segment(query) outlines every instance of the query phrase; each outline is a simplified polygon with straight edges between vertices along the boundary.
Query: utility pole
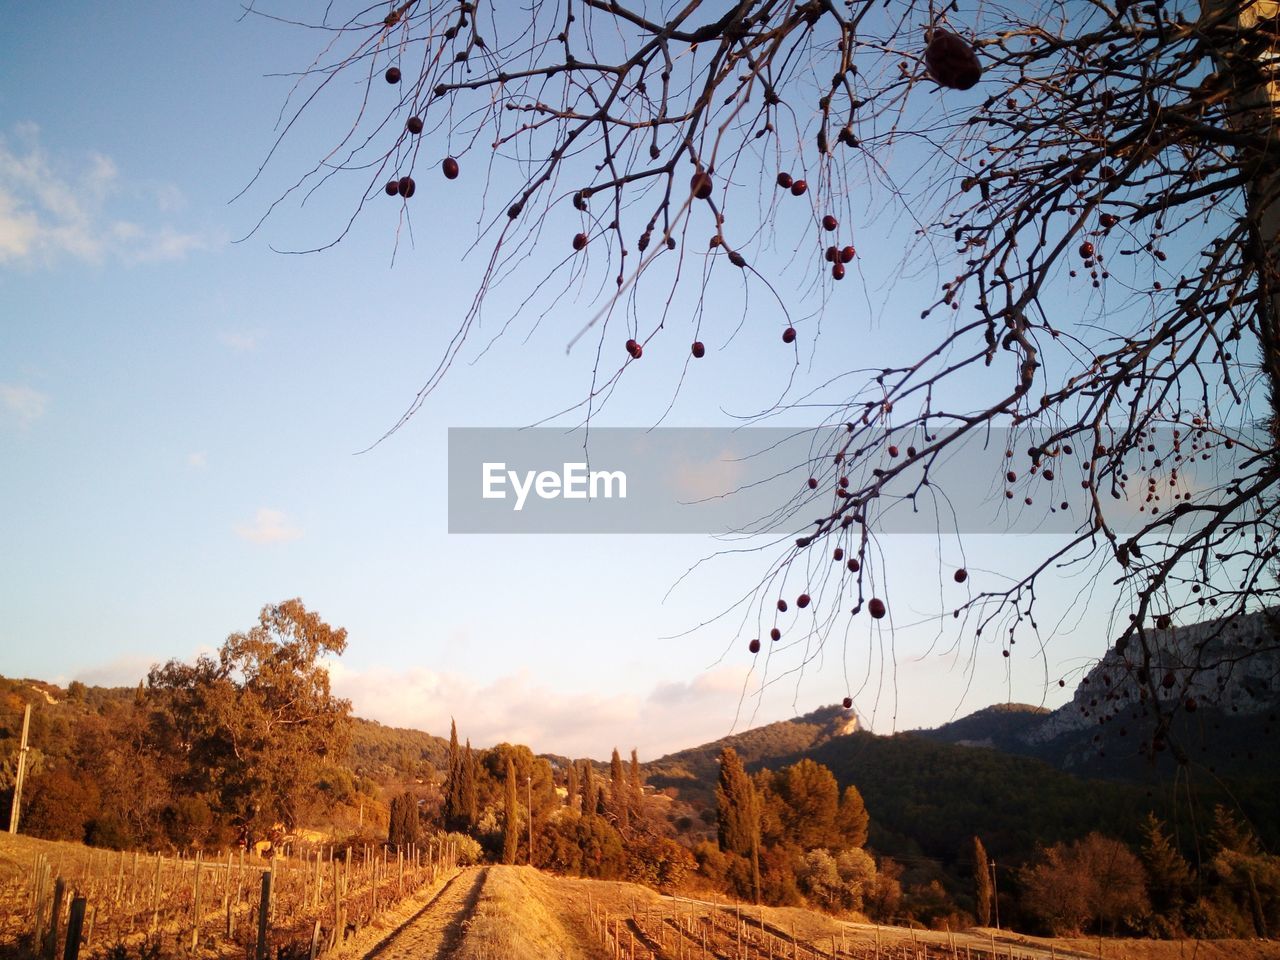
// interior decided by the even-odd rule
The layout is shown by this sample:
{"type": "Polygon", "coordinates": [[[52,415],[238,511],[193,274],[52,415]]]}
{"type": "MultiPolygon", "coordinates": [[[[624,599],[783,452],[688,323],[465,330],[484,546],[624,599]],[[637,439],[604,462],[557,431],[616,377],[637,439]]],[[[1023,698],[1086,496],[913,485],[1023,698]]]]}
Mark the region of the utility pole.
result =
{"type": "Polygon", "coordinates": [[[31,706],[28,702],[24,708],[23,722],[17,762],[16,775],[12,801],[9,828],[10,834],[16,834],[19,828],[21,800],[25,774],[26,759],[29,750],[28,741],[31,710],[31,706]]]}
{"type": "Polygon", "coordinates": [[[1001,929],[999,917],[998,896],[998,889],[996,883],[996,865],[993,859],[989,861],[992,884],[992,897],[995,919],[995,923],[997,930],[1001,929]]]}
{"type": "Polygon", "coordinates": [[[527,783],[528,831],[528,865],[532,867],[533,861],[533,816],[531,796],[531,773],[526,777],[527,783]]]}

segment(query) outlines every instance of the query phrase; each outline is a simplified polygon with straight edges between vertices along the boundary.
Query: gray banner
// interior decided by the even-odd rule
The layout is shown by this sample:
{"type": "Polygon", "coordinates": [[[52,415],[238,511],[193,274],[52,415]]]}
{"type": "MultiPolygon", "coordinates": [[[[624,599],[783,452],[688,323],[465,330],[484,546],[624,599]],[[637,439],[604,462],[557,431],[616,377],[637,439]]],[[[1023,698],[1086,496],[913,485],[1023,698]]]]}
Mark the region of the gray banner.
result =
{"type": "MultiPolygon", "coordinates": [[[[1077,531],[1087,515],[1087,457],[1061,448],[1032,474],[1027,449],[1037,441],[1027,430],[974,433],[937,452],[938,440],[897,438],[863,454],[853,466],[834,457],[848,439],[843,429],[593,428],[589,431],[551,428],[454,428],[448,433],[449,533],[626,533],[801,536],[848,501],[844,494],[879,488],[865,510],[875,530],[885,533],[983,533],[1068,534],[1077,531]],[[905,464],[900,475],[886,479],[881,472],[905,464]]],[[[1234,441],[1230,450],[1218,442],[1207,460],[1185,435],[1176,452],[1172,431],[1150,434],[1150,445],[1126,457],[1125,489],[1105,483],[1101,494],[1109,523],[1118,532],[1134,531],[1174,505],[1174,493],[1204,497],[1230,475],[1254,445],[1234,441]],[[1156,478],[1154,495],[1147,479],[1156,478]]]]}

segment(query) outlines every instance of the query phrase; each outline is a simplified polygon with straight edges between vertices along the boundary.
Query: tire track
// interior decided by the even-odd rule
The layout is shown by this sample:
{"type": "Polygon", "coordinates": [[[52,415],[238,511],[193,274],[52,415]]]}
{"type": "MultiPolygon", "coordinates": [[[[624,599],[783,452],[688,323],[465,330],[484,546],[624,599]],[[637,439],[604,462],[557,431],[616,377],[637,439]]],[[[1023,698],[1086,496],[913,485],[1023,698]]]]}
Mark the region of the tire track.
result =
{"type": "Polygon", "coordinates": [[[362,960],[447,960],[457,948],[466,932],[466,927],[479,899],[489,871],[485,869],[463,871],[448,881],[435,896],[416,913],[366,953],[362,960]]]}

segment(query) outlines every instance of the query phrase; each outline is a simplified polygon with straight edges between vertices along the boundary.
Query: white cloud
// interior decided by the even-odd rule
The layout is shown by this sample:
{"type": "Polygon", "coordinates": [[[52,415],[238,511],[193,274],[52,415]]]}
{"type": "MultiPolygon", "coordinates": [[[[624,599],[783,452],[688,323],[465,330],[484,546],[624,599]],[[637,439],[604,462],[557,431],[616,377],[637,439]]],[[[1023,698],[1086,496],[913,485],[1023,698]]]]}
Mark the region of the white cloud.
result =
{"type": "Polygon", "coordinates": [[[193,469],[204,469],[207,465],[207,454],[203,451],[194,451],[187,454],[186,459],[187,466],[193,469]]]}
{"type": "Polygon", "coordinates": [[[235,331],[223,331],[218,334],[218,340],[225,346],[239,352],[247,352],[256,349],[260,339],[260,334],[255,332],[235,331]]]}
{"type": "Polygon", "coordinates": [[[352,701],[355,714],[390,725],[416,728],[447,737],[451,718],[457,720],[461,736],[482,747],[502,742],[525,743],[536,751],[606,760],[614,745],[625,754],[634,746],[645,760],[729,734],[741,701],[745,670],[725,666],[699,675],[687,682],[663,683],[645,696],[563,692],[539,683],[525,671],[484,682],[422,668],[352,670],[337,660],[328,664],[335,693],[352,701]]]}
{"type": "Polygon", "coordinates": [[[211,246],[210,239],[166,225],[150,225],[114,217],[111,210],[117,201],[124,201],[135,214],[141,206],[165,214],[177,207],[176,188],[152,187],[148,189],[125,182],[112,158],[93,152],[81,157],[53,159],[40,146],[38,127],[25,123],[14,130],[13,143],[0,136],[0,265],[21,262],[48,262],[66,256],[95,263],[113,259],[129,263],[178,259],[197,249],[211,246]]]}
{"type": "Polygon", "coordinates": [[[298,539],[303,535],[302,530],[292,525],[284,513],[280,511],[264,507],[257,510],[253,524],[236,524],[235,531],[239,537],[254,543],[265,544],[286,542],[298,539]]]}
{"type": "Polygon", "coordinates": [[[47,395],[28,386],[20,384],[0,384],[0,406],[3,410],[6,419],[16,423],[22,429],[28,428],[45,413],[48,402],[47,395]]]}

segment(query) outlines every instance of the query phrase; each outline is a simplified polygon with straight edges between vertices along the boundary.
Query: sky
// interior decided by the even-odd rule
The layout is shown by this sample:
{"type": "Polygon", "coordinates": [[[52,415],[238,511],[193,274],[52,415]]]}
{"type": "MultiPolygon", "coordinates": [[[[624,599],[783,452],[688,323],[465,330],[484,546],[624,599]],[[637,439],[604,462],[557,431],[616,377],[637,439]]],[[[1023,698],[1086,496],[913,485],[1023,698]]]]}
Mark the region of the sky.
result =
{"type": "MultiPolygon", "coordinates": [[[[361,716],[444,734],[451,716],[472,743],[528,742],[535,750],[600,758],[636,746],[644,759],[852,697],[864,723],[879,733],[935,725],[995,702],[1063,703],[1059,677],[1076,675],[1105,651],[1109,602],[1088,595],[1078,575],[1047,586],[1046,646],[1001,658],[1001,644],[932,617],[956,602],[948,571],[960,563],[987,582],[1046,548],[1043,536],[971,536],[961,545],[921,535],[883,539],[894,617],[876,627],[864,616],[841,621],[820,652],[798,619],[795,645],[756,660],[746,652],[752,625],[717,616],[760,582],[778,551],[730,552],[710,536],[449,534],[447,524],[447,428],[525,426],[573,406],[589,391],[595,344],[565,348],[599,306],[585,284],[536,311],[522,308],[524,273],[494,290],[479,334],[414,419],[371,451],[426,381],[465,314],[486,263],[487,246],[467,251],[483,226],[481,158],[473,151],[456,183],[423,175],[410,237],[395,202],[372,203],[340,244],[319,254],[278,253],[323,244],[349,215],[360,186],[336,187],[253,228],[287,184],[315,160],[338,115],[314,114],[243,196],[271,148],[290,78],[316,54],[316,35],[220,4],[137,4],[70,3],[52,25],[41,7],[16,5],[0,38],[0,504],[0,674],[132,686],[153,663],[214,650],[229,633],[251,627],[262,605],[296,596],[349,635],[347,652],[330,668],[335,688],[361,716]]],[[[780,313],[763,299],[674,300],[670,336],[631,367],[596,422],[613,426],[727,426],[868,360],[908,350],[929,332],[896,296],[920,293],[919,277],[887,292],[905,241],[893,223],[869,209],[858,230],[859,270],[834,296],[822,325],[802,323],[802,350],[783,350],[780,313]],[[689,329],[702,322],[709,356],[686,373],[689,329]]],[[[810,427],[812,412],[792,410],[779,423],[810,427]]]]}

